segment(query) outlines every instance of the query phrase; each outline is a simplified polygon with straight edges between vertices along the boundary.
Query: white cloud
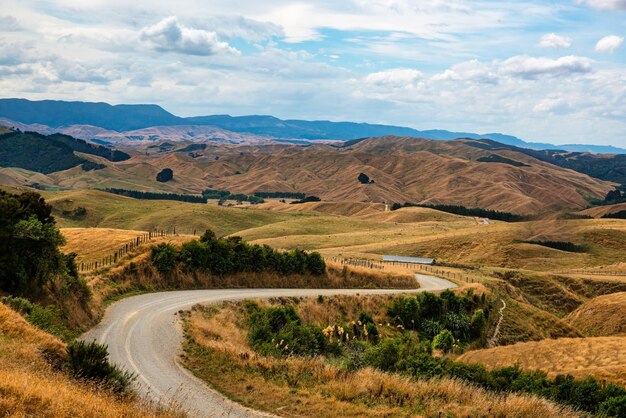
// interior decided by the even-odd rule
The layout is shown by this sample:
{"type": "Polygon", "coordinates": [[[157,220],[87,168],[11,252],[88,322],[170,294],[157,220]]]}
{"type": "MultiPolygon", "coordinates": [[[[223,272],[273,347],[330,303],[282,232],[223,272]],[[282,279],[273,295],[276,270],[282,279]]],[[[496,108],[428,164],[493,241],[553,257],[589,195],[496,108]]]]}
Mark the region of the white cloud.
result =
{"type": "Polygon", "coordinates": [[[216,33],[200,29],[189,28],[179,23],[177,17],[170,16],[151,26],[143,28],[140,33],[140,39],[148,44],[158,51],[165,52],[177,52],[182,54],[197,55],[203,56],[224,53],[231,53],[238,54],[237,50],[229,46],[228,43],[220,41],[216,33]]]}
{"type": "Polygon", "coordinates": [[[622,43],[623,45],[624,38],[619,36],[614,35],[610,35],[602,38],[598,41],[595,47],[595,51],[602,53],[612,53],[621,47],[622,43]]]}
{"type": "Polygon", "coordinates": [[[549,97],[542,100],[534,106],[533,111],[536,113],[565,113],[572,109],[570,102],[566,99],[562,97],[558,96],[552,96],[554,97],[549,97]]]}
{"type": "Polygon", "coordinates": [[[565,56],[557,59],[553,59],[542,57],[532,57],[525,55],[511,57],[499,64],[500,70],[505,73],[519,77],[531,79],[547,76],[565,76],[574,74],[587,73],[592,71],[591,60],[585,57],[573,56],[565,56]]]}
{"type": "Polygon", "coordinates": [[[365,78],[365,83],[381,86],[396,88],[403,88],[409,85],[413,85],[423,77],[423,73],[414,69],[400,68],[398,69],[392,69],[368,74],[365,78]]]}
{"type": "Polygon", "coordinates": [[[437,81],[447,81],[451,80],[455,81],[468,80],[473,80],[485,82],[493,82],[496,80],[497,76],[492,68],[488,65],[477,60],[472,60],[453,65],[452,67],[440,73],[434,75],[433,79],[437,81]]]}
{"type": "Polygon", "coordinates": [[[572,43],[572,39],[568,37],[555,34],[556,33],[549,33],[542,36],[538,44],[539,47],[544,48],[569,48],[572,43]]]}
{"type": "Polygon", "coordinates": [[[626,0],[577,0],[578,3],[586,4],[594,8],[604,10],[620,11],[626,10],[626,0]]]}
{"type": "Polygon", "coordinates": [[[217,34],[220,38],[225,39],[239,38],[256,42],[273,38],[274,37],[282,37],[284,34],[282,27],[270,22],[263,22],[241,16],[235,16],[222,15],[218,16],[213,16],[206,18],[190,20],[196,28],[209,28],[217,34]]]}

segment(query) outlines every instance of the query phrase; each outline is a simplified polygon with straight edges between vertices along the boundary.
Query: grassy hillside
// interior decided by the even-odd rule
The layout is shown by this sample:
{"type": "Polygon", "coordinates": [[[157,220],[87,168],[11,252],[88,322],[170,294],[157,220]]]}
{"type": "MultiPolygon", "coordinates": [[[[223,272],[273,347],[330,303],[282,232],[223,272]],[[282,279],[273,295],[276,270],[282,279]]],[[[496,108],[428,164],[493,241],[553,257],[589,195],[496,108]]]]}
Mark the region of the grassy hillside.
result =
{"type": "Polygon", "coordinates": [[[471,351],[461,356],[460,360],[484,364],[490,367],[499,367],[520,364],[523,368],[544,370],[551,375],[566,373],[579,377],[590,376],[624,385],[626,385],[626,337],[589,337],[585,338],[564,338],[520,343],[488,349],[471,351]]]}
{"type": "Polygon", "coordinates": [[[590,216],[596,218],[600,218],[608,214],[624,211],[626,210],[626,203],[618,203],[618,204],[598,206],[579,212],[581,215],[585,215],[590,216]]]}
{"type": "Polygon", "coordinates": [[[620,184],[626,184],[626,155],[602,153],[593,154],[586,152],[571,152],[556,150],[533,150],[500,143],[489,140],[482,139],[478,140],[466,139],[468,140],[460,140],[470,145],[481,149],[492,150],[507,150],[525,154],[533,158],[582,173],[584,173],[592,177],[620,184]]]}
{"type": "Polygon", "coordinates": [[[79,191],[43,192],[44,197],[54,207],[54,213],[61,227],[99,227],[148,231],[155,229],[172,231],[174,227],[180,233],[190,234],[195,229],[200,233],[210,228],[220,235],[230,234],[245,229],[282,221],[303,215],[295,214],[289,215],[248,209],[226,208],[209,205],[170,201],[139,200],[99,191],[79,191]],[[86,208],[86,214],[82,217],[76,217],[72,214],[77,207],[86,208]]]}
{"type": "MultiPolygon", "coordinates": [[[[137,236],[145,234],[147,231],[106,228],[62,228],[61,231],[67,242],[61,249],[65,253],[76,252],[78,255],[76,259],[77,263],[92,261],[99,261],[104,257],[109,256],[126,244],[135,240],[137,236]]],[[[198,237],[187,235],[179,235],[181,236],[158,237],[145,244],[146,249],[150,246],[163,242],[182,243],[198,237]]]]}
{"type": "Polygon", "coordinates": [[[582,332],[585,336],[603,336],[626,335],[626,302],[626,292],[620,292],[594,298],[588,301],[571,313],[565,319],[566,322],[582,332]]]}
{"type": "Polygon", "coordinates": [[[101,157],[110,161],[124,161],[131,157],[126,153],[87,143],[86,141],[59,134],[55,134],[47,136],[32,132],[16,132],[0,134],[0,167],[11,167],[20,168],[44,174],[49,174],[54,172],[63,171],[82,164],[85,169],[104,168],[101,164],[95,164],[74,153],[75,152],[101,157]]]}
{"type": "MultiPolygon", "coordinates": [[[[198,376],[226,395],[248,406],[272,413],[291,416],[316,417],[355,416],[406,416],[413,415],[436,416],[447,414],[454,416],[541,416],[562,417],[577,416],[573,411],[536,398],[510,394],[496,395],[457,380],[443,379],[424,380],[413,379],[360,366],[330,355],[314,357],[261,355],[249,345],[247,315],[255,309],[253,303],[243,304],[228,304],[223,308],[194,309],[185,319],[187,338],[185,346],[184,364],[198,376]]],[[[387,319],[383,307],[390,303],[390,296],[366,297],[331,297],[320,300],[314,298],[292,301],[298,314],[307,325],[318,324],[325,326],[352,319],[362,311],[369,312],[376,323],[387,319]]],[[[382,336],[397,335],[398,331],[383,323],[378,325],[382,336]]],[[[289,301],[273,301],[273,306],[290,305],[289,301]]],[[[267,302],[260,302],[256,306],[265,307],[267,302]]]]}
{"type": "Polygon", "coordinates": [[[316,202],[299,205],[292,205],[273,202],[256,207],[234,208],[170,201],[139,200],[97,191],[77,191],[44,192],[44,196],[53,206],[55,215],[61,227],[93,227],[136,230],[174,229],[183,234],[200,233],[209,227],[220,235],[237,234],[250,241],[267,244],[277,248],[318,250],[328,256],[360,257],[378,259],[384,254],[433,257],[443,262],[543,271],[573,272],[577,269],[609,266],[626,261],[623,250],[626,245],[626,221],[613,219],[579,220],[558,221],[546,220],[518,223],[495,222],[484,224],[473,218],[457,216],[425,208],[404,208],[386,213],[382,204],[316,202]],[[569,252],[532,243],[543,241],[568,242],[584,246],[585,252],[569,252]],[[86,208],[86,214],[76,217],[76,208],[86,208]]]}
{"type": "Polygon", "coordinates": [[[104,417],[166,417],[175,415],[166,413],[158,413],[146,406],[127,400],[120,400],[104,392],[72,380],[57,368],[66,355],[65,344],[56,338],[33,327],[17,313],[0,302],[0,394],[0,416],[27,416],[64,417],[75,416],[99,418],[104,417]]]}
{"type": "Polygon", "coordinates": [[[115,188],[182,193],[198,193],[207,188],[228,190],[232,192],[250,194],[257,191],[280,192],[300,192],[319,197],[326,201],[338,201],[439,204],[451,204],[523,214],[543,213],[557,209],[585,209],[589,198],[603,198],[614,185],[533,158],[520,152],[483,150],[458,141],[435,141],[413,138],[385,137],[364,140],[350,146],[341,147],[319,144],[304,146],[274,144],[259,146],[218,145],[194,152],[193,156],[167,149],[154,153],[146,148],[134,149],[131,160],[113,163],[102,158],[97,160],[107,168],[88,172],[73,170],[49,176],[52,185],[70,188],[115,188]],[[175,180],[164,184],[156,183],[155,176],[162,168],[172,168],[175,180]],[[374,181],[364,185],[357,179],[362,172],[374,181]],[[520,163],[515,165],[505,162],[514,160],[520,163]]]}

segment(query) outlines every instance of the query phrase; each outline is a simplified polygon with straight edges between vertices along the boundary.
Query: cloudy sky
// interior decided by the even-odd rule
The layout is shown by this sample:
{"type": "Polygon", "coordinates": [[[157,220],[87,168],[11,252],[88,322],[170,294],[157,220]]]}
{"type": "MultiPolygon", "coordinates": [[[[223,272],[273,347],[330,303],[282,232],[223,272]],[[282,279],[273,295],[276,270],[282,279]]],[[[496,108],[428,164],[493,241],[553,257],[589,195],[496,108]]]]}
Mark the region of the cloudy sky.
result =
{"type": "Polygon", "coordinates": [[[283,118],[344,120],[405,125],[420,129],[441,129],[478,132],[505,132],[533,141],[626,145],[626,0],[499,1],[393,0],[292,1],[226,0],[50,0],[2,0],[0,11],[0,97],[97,101],[113,103],[155,103],[180,116],[215,114],[270,114],[283,118]]]}

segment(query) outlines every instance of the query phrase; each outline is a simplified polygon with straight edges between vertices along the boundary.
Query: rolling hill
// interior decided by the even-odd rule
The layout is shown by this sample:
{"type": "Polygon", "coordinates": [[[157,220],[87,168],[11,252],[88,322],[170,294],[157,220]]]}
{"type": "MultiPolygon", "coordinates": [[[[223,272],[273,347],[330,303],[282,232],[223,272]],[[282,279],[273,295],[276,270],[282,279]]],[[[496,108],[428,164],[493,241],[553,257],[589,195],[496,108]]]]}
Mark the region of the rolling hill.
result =
{"type": "Polygon", "coordinates": [[[473,363],[481,363],[491,368],[496,367],[511,366],[518,364],[525,369],[537,369],[545,371],[552,376],[559,374],[570,374],[578,378],[591,376],[626,386],[626,337],[621,337],[600,337],[548,339],[540,341],[522,342],[512,345],[472,351],[467,352],[459,358],[463,361],[473,363]]]}
{"type": "MultiPolygon", "coordinates": [[[[148,147],[136,149],[129,160],[114,162],[101,158],[95,158],[102,169],[87,171],[76,167],[57,172],[46,171],[47,177],[40,184],[68,188],[115,188],[197,194],[206,188],[230,190],[235,193],[251,194],[256,191],[279,192],[301,192],[331,201],[378,202],[408,202],[424,204],[456,204],[522,214],[533,214],[562,209],[580,210],[586,208],[590,198],[603,198],[614,185],[536,159],[522,152],[507,150],[486,150],[469,145],[463,141],[438,141],[405,137],[382,137],[350,142],[342,146],[319,144],[300,146],[287,144],[251,145],[216,145],[190,153],[176,152],[185,145],[162,147],[155,152],[148,147]],[[155,176],[163,167],[174,170],[174,180],[167,183],[156,183],[155,176]],[[365,185],[358,180],[362,172],[372,180],[365,185]]],[[[10,184],[20,184],[18,180],[28,176],[17,171],[12,182],[10,172],[3,173],[10,184]]]]}
{"type": "Polygon", "coordinates": [[[626,322],[623,320],[626,316],[626,292],[619,292],[594,298],[586,302],[573,312],[566,317],[565,321],[580,331],[585,335],[594,337],[601,336],[605,336],[626,335],[626,322]]]}
{"type": "Polygon", "coordinates": [[[541,161],[547,162],[562,167],[584,173],[596,178],[621,184],[626,184],[626,155],[620,153],[610,154],[592,154],[591,151],[582,152],[557,150],[535,150],[517,146],[501,143],[486,139],[474,140],[476,139],[464,139],[463,141],[468,145],[486,150],[508,150],[526,154],[541,161]]]}
{"type": "Polygon", "coordinates": [[[60,134],[54,134],[47,136],[32,132],[17,132],[0,133],[0,167],[9,167],[20,168],[44,174],[48,174],[69,169],[81,165],[83,171],[89,171],[104,168],[102,164],[96,163],[74,153],[76,152],[96,156],[108,161],[115,162],[128,160],[130,156],[123,152],[96,145],[90,144],[82,140],[60,134]]]}
{"type": "MultiPolygon", "coordinates": [[[[248,193],[256,191],[286,191],[303,192],[333,201],[440,203],[459,204],[469,207],[480,207],[524,214],[535,213],[557,208],[584,208],[588,206],[587,197],[602,197],[613,187],[608,183],[534,159],[522,153],[504,151],[497,154],[512,161],[522,162],[525,166],[515,166],[508,163],[477,161],[495,153],[468,146],[460,141],[438,141],[401,137],[384,137],[364,140],[344,147],[316,145],[302,147],[290,146],[240,147],[223,150],[211,150],[203,157],[195,159],[194,174],[200,168],[203,177],[212,188],[248,193]],[[362,185],[357,179],[360,173],[365,173],[374,182],[362,185]]],[[[184,156],[163,156],[162,160],[180,166],[184,156]]]]}

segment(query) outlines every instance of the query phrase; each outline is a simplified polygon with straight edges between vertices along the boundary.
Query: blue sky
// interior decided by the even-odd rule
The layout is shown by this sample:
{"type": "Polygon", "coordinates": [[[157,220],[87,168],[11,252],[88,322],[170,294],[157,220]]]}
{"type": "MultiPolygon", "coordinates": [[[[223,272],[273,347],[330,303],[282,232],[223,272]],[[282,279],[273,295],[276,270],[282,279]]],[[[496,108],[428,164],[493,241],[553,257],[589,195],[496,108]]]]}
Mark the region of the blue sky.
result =
{"type": "Polygon", "coordinates": [[[626,145],[626,0],[500,1],[387,0],[312,1],[188,0],[169,1],[83,0],[4,0],[0,20],[0,95],[4,97],[97,101],[113,103],[156,103],[181,116],[215,114],[270,114],[283,118],[344,120],[405,125],[417,128],[480,132],[501,132],[540,142],[626,145]]]}

